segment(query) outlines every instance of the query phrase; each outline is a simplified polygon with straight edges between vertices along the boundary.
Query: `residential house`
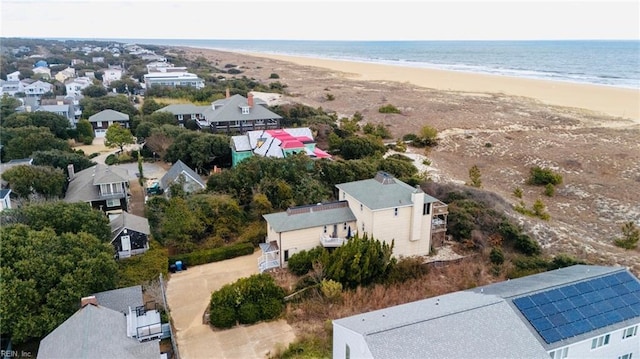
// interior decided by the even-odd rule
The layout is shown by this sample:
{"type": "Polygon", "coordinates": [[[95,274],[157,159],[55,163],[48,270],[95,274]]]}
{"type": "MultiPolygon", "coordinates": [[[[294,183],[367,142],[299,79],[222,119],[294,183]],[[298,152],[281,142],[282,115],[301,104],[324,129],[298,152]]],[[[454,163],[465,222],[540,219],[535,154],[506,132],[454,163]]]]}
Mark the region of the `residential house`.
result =
{"type": "Polygon", "coordinates": [[[286,267],[290,256],[303,250],[309,250],[321,245],[327,248],[332,248],[340,246],[357,232],[357,219],[346,201],[309,205],[290,208],[283,212],[262,215],[267,223],[267,240],[259,245],[263,253],[259,261],[259,268],[260,272],[273,268],[286,267]]]}
{"type": "Polygon", "coordinates": [[[160,312],[153,306],[143,304],[142,286],[135,286],[97,293],[81,299],[81,306],[79,310],[45,337],[40,343],[37,358],[41,359],[50,358],[82,358],[109,359],[113,358],[132,359],[156,359],[167,358],[166,354],[160,352],[159,339],[168,337],[169,330],[168,326],[161,323],[160,312]]]}
{"type": "Polygon", "coordinates": [[[115,123],[119,123],[122,127],[126,128],[130,128],[129,116],[128,114],[122,113],[111,109],[107,109],[97,113],[89,117],[88,121],[92,124],[96,137],[104,137],[109,126],[115,123]]]}
{"type": "Polygon", "coordinates": [[[81,65],[85,64],[85,61],[81,59],[72,59],[71,62],[71,66],[81,65]]]}
{"type": "Polygon", "coordinates": [[[82,115],[82,111],[80,107],[78,98],[71,96],[57,96],[53,99],[41,99],[39,107],[35,108],[39,111],[42,107],[42,110],[57,113],[68,118],[70,122],[72,127],[75,128],[78,121],[82,115]],[[49,106],[57,106],[55,107],[47,107],[49,106]]]}
{"type": "Polygon", "coordinates": [[[47,93],[53,92],[53,85],[49,83],[38,80],[24,87],[24,91],[27,97],[38,97],[38,98],[47,93]]]}
{"type": "Polygon", "coordinates": [[[36,62],[35,61],[34,68],[46,68],[50,65],[44,60],[40,60],[36,62]]]}
{"type": "Polygon", "coordinates": [[[144,253],[149,249],[149,242],[148,238],[151,232],[147,218],[134,215],[126,212],[122,212],[110,221],[112,236],[111,243],[114,247],[117,258],[127,258],[131,256],[144,253]]]}
{"type": "Polygon", "coordinates": [[[103,164],[97,164],[97,165],[75,173],[72,165],[68,167],[69,177],[69,182],[67,191],[64,200],[69,203],[82,202],[90,203],[93,208],[98,209],[104,212],[112,218],[128,210],[129,193],[129,179],[126,171],[115,167],[109,167],[103,164]]]}
{"type": "Polygon", "coordinates": [[[10,82],[20,81],[20,77],[21,75],[19,71],[15,71],[11,73],[6,75],[6,79],[9,83],[10,82]]]}
{"type": "Polygon", "coordinates": [[[160,187],[168,198],[171,195],[170,190],[171,186],[175,184],[182,184],[182,189],[188,193],[194,192],[206,188],[206,184],[199,175],[180,160],[177,160],[163,176],[160,180],[160,187]]]}
{"type": "Polygon", "coordinates": [[[631,359],[640,356],[640,340],[637,333],[640,322],[640,282],[627,268],[587,265],[576,265],[569,267],[439,296],[339,319],[333,321],[333,358],[538,358],[542,359],[599,358],[631,359]]]}
{"type": "Polygon", "coordinates": [[[254,155],[282,158],[299,153],[303,153],[309,157],[314,159],[321,158],[332,158],[328,153],[316,147],[312,132],[309,128],[288,128],[284,129],[260,130],[247,131],[244,135],[232,136],[231,139],[232,161],[232,166],[235,166],[243,160],[254,155]]]}
{"type": "Polygon", "coordinates": [[[93,80],[87,77],[80,77],[74,78],[69,80],[65,82],[66,94],[68,96],[80,97],[84,95],[82,95],[82,91],[93,84],[93,80]]]}
{"type": "Polygon", "coordinates": [[[365,235],[390,244],[394,242],[393,253],[394,257],[411,256],[425,256],[429,254],[433,243],[445,236],[448,210],[446,204],[424,193],[418,186],[412,187],[387,173],[380,171],[371,179],[337,184],[339,202],[325,204],[313,211],[309,206],[290,208],[285,212],[263,215],[267,223],[267,236],[259,265],[261,271],[276,267],[286,267],[289,256],[301,250],[307,250],[321,244],[326,247],[340,246],[354,234],[365,235]],[[332,209],[330,216],[332,223],[309,227],[303,221],[311,224],[327,222],[321,216],[326,215],[325,208],[332,209]],[[310,217],[300,221],[299,211],[310,217]],[[325,240],[328,232],[331,239],[337,240],[325,240]],[[274,262],[274,257],[278,257],[278,262],[274,262]],[[310,239],[315,235],[315,240],[310,239]]]}
{"type": "Polygon", "coordinates": [[[55,113],[68,119],[71,126],[75,128],[76,120],[74,114],[75,110],[72,104],[66,103],[60,101],[53,105],[40,105],[33,110],[35,112],[42,111],[55,113]]]}
{"type": "Polygon", "coordinates": [[[22,159],[13,159],[5,163],[0,163],[0,188],[7,188],[9,187],[9,183],[3,179],[2,178],[2,174],[6,171],[16,166],[27,165],[32,165],[33,163],[33,159],[31,158],[26,158],[22,159]]]}
{"type": "Polygon", "coordinates": [[[204,120],[203,112],[210,106],[199,106],[192,104],[172,104],[157,110],[154,112],[167,112],[172,114],[175,118],[179,125],[179,126],[184,127],[185,122],[188,120],[196,121],[200,121],[204,120]]]}
{"type": "Polygon", "coordinates": [[[123,74],[123,70],[121,67],[117,66],[109,66],[109,68],[102,70],[104,71],[103,76],[103,85],[106,86],[110,86],[110,84],[114,81],[122,80],[121,79],[123,74]]]}
{"type": "Polygon", "coordinates": [[[98,56],[96,57],[92,57],[92,63],[103,63],[105,62],[105,58],[102,56],[98,56]]]}
{"type": "Polygon", "coordinates": [[[54,78],[58,81],[62,83],[64,83],[70,78],[76,77],[76,72],[74,68],[68,67],[65,69],[60,71],[54,75],[54,78]]]}
{"type": "Polygon", "coordinates": [[[200,78],[195,74],[184,71],[174,71],[178,69],[170,66],[165,68],[156,68],[156,71],[150,72],[144,75],[145,88],[149,89],[153,86],[161,86],[176,87],[180,86],[191,87],[198,89],[205,88],[204,80],[200,78]]]}
{"type": "Polygon", "coordinates": [[[18,93],[24,92],[24,83],[20,81],[8,81],[0,80],[1,91],[0,92],[0,96],[4,96],[5,94],[9,96],[14,96],[18,93]]]}
{"type": "Polygon", "coordinates": [[[0,189],[0,212],[6,209],[10,209],[12,208],[10,195],[11,193],[11,189],[0,189]]]}
{"type": "Polygon", "coordinates": [[[34,73],[34,77],[40,78],[41,79],[50,80],[51,78],[51,69],[48,67],[36,67],[32,70],[34,73]]]}
{"type": "Polygon", "coordinates": [[[201,129],[208,129],[213,132],[220,132],[228,134],[235,133],[243,134],[247,131],[258,130],[279,129],[282,117],[268,109],[265,102],[259,99],[254,99],[253,93],[249,93],[247,98],[238,94],[230,96],[227,89],[227,98],[213,101],[210,107],[203,111],[204,119],[197,121],[198,125],[201,129]]]}

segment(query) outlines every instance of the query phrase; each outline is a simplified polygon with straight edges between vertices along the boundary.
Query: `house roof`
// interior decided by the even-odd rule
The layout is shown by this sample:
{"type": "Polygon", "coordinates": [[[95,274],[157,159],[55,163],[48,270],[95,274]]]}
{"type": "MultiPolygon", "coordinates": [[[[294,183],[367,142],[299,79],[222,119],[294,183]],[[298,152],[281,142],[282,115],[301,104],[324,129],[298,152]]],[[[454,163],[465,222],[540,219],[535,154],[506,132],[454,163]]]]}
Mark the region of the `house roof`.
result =
{"type": "Polygon", "coordinates": [[[113,121],[129,121],[129,115],[124,113],[109,109],[97,113],[89,117],[89,122],[113,121]]]}
{"type": "Polygon", "coordinates": [[[215,101],[211,104],[217,108],[215,110],[210,106],[202,112],[208,123],[217,122],[240,121],[245,120],[256,120],[281,119],[281,116],[269,110],[265,107],[261,105],[265,102],[254,98],[254,104],[251,108],[248,114],[242,114],[242,107],[248,107],[248,102],[246,97],[237,94],[227,98],[215,101]]]}
{"type": "Polygon", "coordinates": [[[154,112],[168,112],[174,115],[181,115],[200,114],[206,109],[210,106],[199,106],[192,104],[172,104],[157,110],[154,112]]]}
{"type": "Polygon", "coordinates": [[[11,190],[11,189],[0,189],[0,198],[6,198],[9,194],[10,196],[11,190]]]}
{"type": "Polygon", "coordinates": [[[74,177],[69,183],[65,198],[65,202],[88,202],[94,200],[100,199],[99,189],[98,184],[115,183],[129,182],[128,177],[125,171],[119,168],[109,167],[103,164],[97,164],[97,165],[75,173],[74,177]]]}
{"type": "Polygon", "coordinates": [[[172,165],[172,166],[165,174],[160,180],[160,184],[161,188],[165,190],[182,174],[183,174],[191,178],[203,188],[207,187],[206,186],[201,177],[184,163],[180,159],[172,165]]]}
{"type": "Polygon", "coordinates": [[[129,313],[129,307],[135,308],[144,305],[142,289],[141,285],[127,287],[106,291],[93,294],[96,298],[98,305],[123,313],[129,313]]]}
{"type": "MultiPolygon", "coordinates": [[[[640,310],[630,319],[619,319],[605,326],[549,343],[540,335],[533,323],[517,305],[517,301],[554,290],[570,293],[573,287],[596,280],[622,285],[629,290],[636,288],[633,296],[618,298],[629,303],[616,309],[609,309],[606,313],[613,317],[627,312],[630,307],[638,308],[640,301],[640,281],[624,268],[578,265],[556,270],[418,301],[335,320],[334,324],[361,334],[374,358],[400,357],[405,358],[450,358],[457,357],[492,358],[513,356],[531,358],[548,358],[549,351],[636,323],[640,317],[640,310]],[[424,338],[428,338],[435,345],[424,345],[424,338]]],[[[556,313],[544,308],[542,318],[548,319],[553,329],[560,329],[563,325],[556,321],[556,313]]],[[[606,286],[598,289],[594,286],[592,291],[601,294],[600,302],[605,302],[606,286]]],[[[576,301],[563,308],[565,315],[578,307],[580,302],[576,301]]],[[[598,311],[597,305],[587,311],[598,311]]]]}
{"type": "Polygon", "coordinates": [[[150,230],[149,223],[147,218],[131,214],[127,212],[122,212],[122,213],[110,221],[110,225],[113,239],[119,235],[122,230],[126,229],[131,230],[148,235],[151,233],[150,230]]]}
{"type": "Polygon", "coordinates": [[[293,207],[284,212],[273,213],[262,215],[275,232],[287,232],[306,228],[310,228],[339,223],[350,222],[356,221],[356,218],[349,207],[346,201],[333,202],[321,204],[293,207]]]}
{"type": "MultiPolygon", "coordinates": [[[[371,210],[377,210],[387,208],[408,206],[413,204],[411,196],[414,193],[422,192],[421,189],[412,187],[389,174],[381,171],[376,174],[375,178],[339,184],[335,185],[338,189],[342,190],[351,196],[371,210]]],[[[425,203],[436,202],[439,201],[425,193],[424,198],[425,203]]]]}
{"type": "Polygon", "coordinates": [[[160,349],[157,341],[150,341],[141,343],[136,339],[127,337],[127,327],[126,318],[122,313],[103,306],[89,304],[79,310],[44,338],[40,343],[37,358],[75,358],[110,359],[114,358],[129,359],[156,359],[160,357],[160,349]]]}
{"type": "Polygon", "coordinates": [[[66,104],[68,105],[42,105],[38,107],[35,111],[56,112],[56,113],[61,112],[69,112],[70,108],[70,105],[66,104]]]}

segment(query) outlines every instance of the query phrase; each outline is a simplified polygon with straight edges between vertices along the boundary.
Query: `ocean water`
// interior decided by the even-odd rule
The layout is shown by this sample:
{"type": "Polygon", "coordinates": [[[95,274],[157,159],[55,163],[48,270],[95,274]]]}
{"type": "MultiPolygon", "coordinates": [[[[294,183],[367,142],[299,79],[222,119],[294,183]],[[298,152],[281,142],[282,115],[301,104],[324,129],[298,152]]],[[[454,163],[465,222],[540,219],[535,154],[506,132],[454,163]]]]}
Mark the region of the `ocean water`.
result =
{"type": "Polygon", "coordinates": [[[518,77],[593,84],[627,88],[640,89],[640,41],[581,40],[577,41],[292,41],[270,40],[170,40],[130,39],[125,41],[143,44],[168,45],[176,45],[232,51],[278,54],[386,64],[411,67],[419,67],[518,77]]]}

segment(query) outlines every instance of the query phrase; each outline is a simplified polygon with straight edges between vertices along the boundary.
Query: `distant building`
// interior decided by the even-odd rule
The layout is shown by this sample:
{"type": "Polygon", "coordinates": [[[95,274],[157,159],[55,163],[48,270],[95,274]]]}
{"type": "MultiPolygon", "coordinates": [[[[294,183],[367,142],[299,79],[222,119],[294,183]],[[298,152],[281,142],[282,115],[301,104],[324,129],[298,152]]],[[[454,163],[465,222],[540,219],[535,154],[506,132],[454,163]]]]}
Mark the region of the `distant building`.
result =
{"type": "Polygon", "coordinates": [[[84,202],[89,203],[94,208],[103,211],[112,218],[128,210],[129,196],[129,180],[126,171],[113,167],[109,167],[103,164],[99,164],[87,169],[75,173],[72,164],[69,170],[69,182],[64,201],[69,203],[84,202]]]}
{"type": "Polygon", "coordinates": [[[27,97],[38,97],[38,98],[47,93],[53,92],[53,85],[49,83],[38,80],[38,81],[32,83],[24,87],[24,91],[27,97]]]}
{"type": "Polygon", "coordinates": [[[50,80],[51,78],[51,69],[48,67],[35,67],[32,71],[34,72],[34,76],[38,77],[42,79],[50,80]]]}
{"type": "Polygon", "coordinates": [[[600,358],[632,359],[640,356],[640,342],[638,330],[640,323],[640,282],[627,268],[586,265],[575,265],[569,267],[439,296],[339,319],[333,320],[333,358],[488,358],[537,358],[541,359],[600,358]]]}
{"type": "Polygon", "coordinates": [[[157,67],[145,74],[144,77],[145,88],[149,90],[152,86],[156,86],[179,87],[177,86],[192,87],[198,89],[205,88],[204,80],[192,73],[186,72],[186,68],[164,67],[157,67]]]}
{"type": "Polygon", "coordinates": [[[164,192],[167,197],[171,196],[170,190],[172,185],[177,184],[181,184],[183,190],[187,193],[194,192],[206,188],[206,184],[199,175],[180,160],[172,165],[170,169],[166,172],[160,180],[160,187],[164,192]]]}
{"type": "Polygon", "coordinates": [[[34,67],[36,68],[43,67],[47,67],[49,66],[47,62],[48,61],[42,60],[38,60],[40,61],[35,62],[34,67]]]}
{"type": "Polygon", "coordinates": [[[235,133],[242,134],[248,131],[256,130],[279,129],[282,117],[268,109],[265,102],[254,98],[252,92],[246,97],[237,94],[232,96],[227,92],[227,98],[213,101],[210,107],[203,111],[204,120],[197,121],[198,126],[202,129],[207,129],[214,133],[219,132],[229,134],[235,133]]]}
{"type": "Polygon", "coordinates": [[[122,113],[111,109],[107,109],[90,116],[88,120],[92,125],[96,137],[105,137],[108,127],[115,123],[119,123],[123,128],[130,128],[130,119],[128,114],[122,113]]]}
{"type": "Polygon", "coordinates": [[[55,74],[54,77],[56,80],[62,83],[65,83],[68,79],[76,77],[76,72],[74,68],[68,67],[64,69],[55,74]]]}
{"type": "Polygon", "coordinates": [[[80,77],[74,78],[69,80],[65,82],[66,94],[69,96],[82,97],[82,91],[93,84],[93,82],[90,78],[86,77],[80,77]]]}
{"type": "Polygon", "coordinates": [[[20,77],[21,75],[19,71],[15,71],[6,75],[6,79],[9,83],[10,82],[20,81],[20,77]]]}
{"type": "Polygon", "coordinates": [[[104,86],[110,86],[113,81],[116,81],[121,80],[123,74],[123,70],[121,67],[117,66],[110,66],[109,68],[105,69],[103,74],[102,79],[104,86]]]}
{"type": "Polygon", "coordinates": [[[110,223],[112,234],[111,243],[113,246],[118,259],[126,258],[146,252],[149,248],[149,242],[148,238],[151,233],[147,218],[134,215],[126,212],[123,212],[111,220],[110,223]]]}

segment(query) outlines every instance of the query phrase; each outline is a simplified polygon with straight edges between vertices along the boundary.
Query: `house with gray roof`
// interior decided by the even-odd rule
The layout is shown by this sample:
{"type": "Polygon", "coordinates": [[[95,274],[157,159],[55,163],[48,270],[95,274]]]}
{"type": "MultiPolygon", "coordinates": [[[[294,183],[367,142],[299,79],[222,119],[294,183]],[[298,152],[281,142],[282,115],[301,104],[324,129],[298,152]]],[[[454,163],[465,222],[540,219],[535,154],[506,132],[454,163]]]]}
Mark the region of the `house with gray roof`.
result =
{"type": "Polygon", "coordinates": [[[386,308],[339,319],[333,320],[333,358],[538,358],[542,359],[585,358],[620,358],[629,359],[640,355],[638,328],[640,324],[640,281],[627,268],[584,265],[577,265],[547,272],[386,308]]]}
{"type": "Polygon", "coordinates": [[[128,313],[130,307],[138,307],[144,305],[142,285],[139,285],[95,293],[93,295],[99,304],[100,305],[124,314],[128,313]]]}
{"type": "Polygon", "coordinates": [[[111,243],[115,250],[117,259],[126,258],[146,252],[149,248],[149,243],[150,227],[147,218],[134,215],[127,212],[122,212],[110,221],[110,225],[112,233],[111,243]]]}
{"type": "Polygon", "coordinates": [[[96,165],[76,173],[71,164],[68,169],[69,177],[69,182],[64,201],[69,203],[82,202],[89,203],[93,208],[98,209],[104,212],[112,218],[128,210],[128,201],[129,177],[125,170],[107,166],[103,164],[96,165]]]}
{"type": "Polygon", "coordinates": [[[202,106],[191,104],[172,104],[157,110],[154,112],[167,112],[172,114],[179,125],[180,125],[182,128],[187,120],[198,121],[204,120],[203,112],[210,107],[208,106],[202,106]]]}
{"type": "Polygon", "coordinates": [[[179,160],[172,165],[172,166],[162,177],[159,182],[161,188],[167,197],[171,196],[170,189],[173,184],[180,184],[185,192],[190,193],[206,188],[206,184],[198,174],[180,160],[179,160]]]}
{"type": "Polygon", "coordinates": [[[345,200],[336,202],[324,203],[287,208],[287,211],[262,215],[267,223],[267,240],[260,244],[262,255],[259,260],[259,268],[260,272],[273,268],[286,267],[290,256],[303,250],[309,250],[321,245],[327,248],[334,248],[340,246],[347,240],[356,234],[356,218],[345,200]]]}
{"type": "Polygon", "coordinates": [[[201,129],[208,129],[215,133],[224,133],[228,134],[237,133],[241,134],[248,131],[259,130],[276,129],[280,128],[281,116],[267,109],[266,102],[259,99],[254,99],[253,93],[249,93],[247,97],[238,94],[231,96],[227,93],[227,97],[213,102],[210,107],[203,111],[204,120],[197,121],[198,125],[201,129]]]}
{"type": "Polygon", "coordinates": [[[93,115],[88,118],[88,120],[92,125],[96,137],[104,137],[109,126],[115,123],[119,124],[124,128],[130,128],[130,122],[129,115],[121,112],[110,109],[106,109],[93,115]]]}
{"type": "Polygon", "coordinates": [[[446,204],[426,194],[418,187],[412,187],[385,172],[378,172],[374,178],[335,185],[338,190],[338,202],[290,208],[284,212],[263,215],[267,223],[267,238],[261,247],[263,252],[259,265],[261,271],[277,267],[286,267],[290,255],[302,250],[309,250],[316,246],[333,247],[339,246],[357,233],[389,244],[393,243],[393,253],[395,257],[428,255],[434,240],[445,236],[448,211],[446,204]]]}

